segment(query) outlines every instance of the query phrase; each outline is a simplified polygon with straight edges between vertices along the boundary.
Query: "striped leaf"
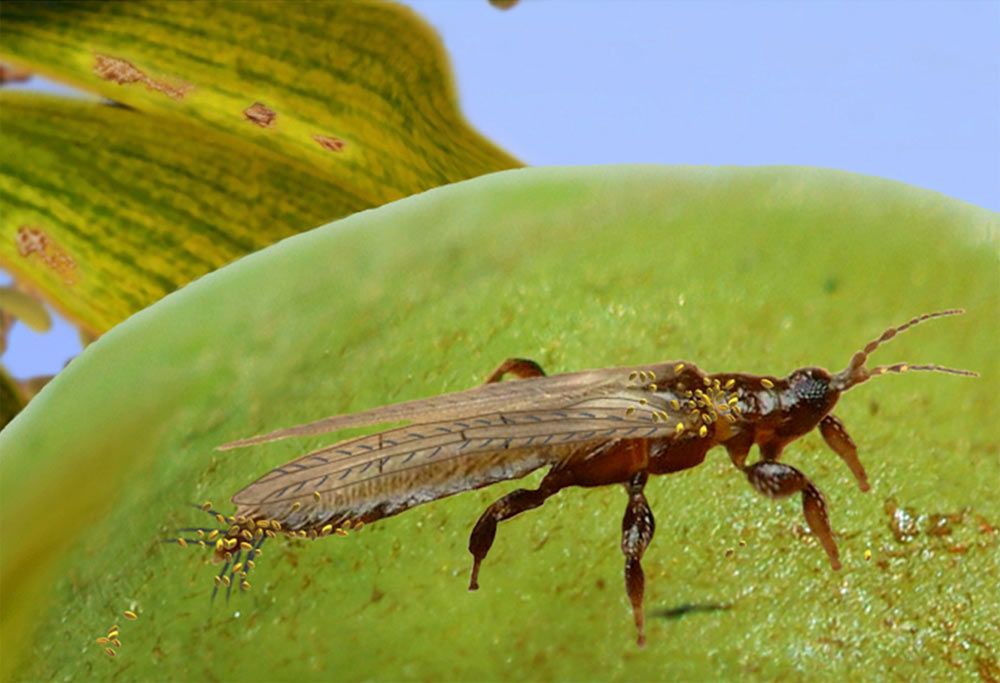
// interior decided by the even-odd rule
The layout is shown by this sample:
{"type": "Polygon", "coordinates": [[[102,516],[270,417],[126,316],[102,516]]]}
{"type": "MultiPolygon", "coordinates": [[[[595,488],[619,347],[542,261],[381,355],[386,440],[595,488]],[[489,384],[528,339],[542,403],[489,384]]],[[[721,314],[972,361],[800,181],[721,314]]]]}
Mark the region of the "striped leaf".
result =
{"type": "Polygon", "coordinates": [[[8,92],[0,94],[5,123],[0,130],[0,199],[4,237],[0,241],[0,264],[39,288],[68,317],[95,335],[177,288],[227,262],[333,217],[366,208],[366,203],[307,165],[287,164],[274,152],[255,152],[236,140],[175,119],[92,102],[8,92]]]}
{"type": "Polygon", "coordinates": [[[247,252],[320,223],[446,183],[518,165],[516,161],[474,132],[460,115],[441,46],[433,32],[408,9],[385,3],[312,1],[272,3],[110,2],[4,2],[0,59],[124,103],[136,111],[22,96],[4,96],[0,190],[4,210],[0,225],[0,264],[37,286],[56,307],[95,335],[187,282],[247,252]]]}
{"type": "Polygon", "coordinates": [[[296,236],[203,278],[117,327],[72,362],[0,435],[0,641],[2,680],[126,679],[131,680],[727,680],[820,677],[918,680],[974,677],[981,661],[995,661],[1000,576],[996,385],[996,312],[1000,307],[997,214],[925,191],[877,179],[814,169],[672,168],[646,166],[518,170],[448,186],[296,236]],[[246,593],[209,603],[214,567],[203,550],[160,543],[174,528],[215,523],[189,503],[209,500],[228,513],[230,496],[271,469],[337,436],[294,438],[244,451],[214,451],[222,442],[332,415],[471,387],[505,357],[531,357],[553,372],[679,359],[713,372],[778,373],[814,363],[839,370],[872,335],[919,312],[963,305],[968,315],[921,327],[878,351],[877,362],[938,362],[981,371],[981,380],[913,373],[876,379],[844,395],[837,410],[857,441],[874,489],[862,495],[847,470],[814,433],[789,447],[782,459],[807,472],[827,496],[845,567],[833,574],[814,538],[803,532],[800,502],[774,503],[755,494],[719,448],[697,470],[650,479],[646,490],[659,527],[645,558],[648,646],[639,653],[623,587],[619,542],[626,497],[620,487],[566,490],[540,508],[501,525],[475,594],[467,592],[469,530],[486,505],[525,480],[458,495],[377,523],[349,538],[268,542],[246,593]],[[884,503],[891,495],[912,514],[919,531],[906,543],[895,540],[884,503]],[[122,646],[113,662],[94,641],[119,622],[122,646]],[[124,608],[141,613],[134,623],[119,619],[124,608]]]}

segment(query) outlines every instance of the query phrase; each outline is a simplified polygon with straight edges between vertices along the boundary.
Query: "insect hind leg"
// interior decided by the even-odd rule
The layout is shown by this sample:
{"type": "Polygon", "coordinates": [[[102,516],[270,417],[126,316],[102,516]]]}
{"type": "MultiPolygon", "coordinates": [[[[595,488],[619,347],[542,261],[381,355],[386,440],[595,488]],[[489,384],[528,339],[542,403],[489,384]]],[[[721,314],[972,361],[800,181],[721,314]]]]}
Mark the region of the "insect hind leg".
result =
{"type": "Polygon", "coordinates": [[[655,532],[655,521],[651,510],[643,492],[648,476],[644,471],[635,475],[625,487],[630,498],[623,518],[621,548],[625,558],[625,581],[626,591],[633,609],[633,615],[637,631],[637,642],[640,647],[645,645],[643,603],[645,579],[641,564],[641,560],[655,532]]]}
{"type": "Polygon", "coordinates": [[[473,557],[473,562],[469,586],[470,591],[478,589],[478,576],[481,563],[488,553],[495,539],[498,522],[511,518],[525,511],[539,507],[551,496],[572,483],[565,470],[552,470],[544,478],[537,489],[518,489],[507,494],[490,505],[481,515],[471,533],[468,548],[473,557]]]}
{"type": "Polygon", "coordinates": [[[506,374],[511,374],[520,379],[524,379],[543,376],[546,374],[539,364],[532,360],[519,358],[508,358],[499,365],[485,380],[484,385],[501,381],[506,374]]]}

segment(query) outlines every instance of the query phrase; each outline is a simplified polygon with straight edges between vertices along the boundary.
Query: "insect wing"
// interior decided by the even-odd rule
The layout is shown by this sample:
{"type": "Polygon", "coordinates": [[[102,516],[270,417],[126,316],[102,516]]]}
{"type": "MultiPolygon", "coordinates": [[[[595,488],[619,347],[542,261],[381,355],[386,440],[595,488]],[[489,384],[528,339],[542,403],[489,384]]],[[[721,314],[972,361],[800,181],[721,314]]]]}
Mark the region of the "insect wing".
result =
{"type": "MultiPolygon", "coordinates": [[[[621,439],[656,438],[675,435],[680,416],[674,414],[668,401],[648,390],[629,388],[607,393],[566,399],[555,407],[500,411],[452,419],[418,423],[342,442],[312,452],[274,470],[233,496],[242,514],[276,517],[294,528],[333,520],[383,517],[422,503],[498,481],[520,477],[539,467],[567,462],[621,439]]],[[[525,384],[529,379],[509,384],[525,384]]]]}
{"type": "Polygon", "coordinates": [[[671,380],[682,364],[669,363],[619,368],[608,368],[487,384],[463,391],[393,404],[355,413],[327,417],[316,421],[234,441],[219,446],[217,450],[228,450],[293,437],[323,434],[354,427],[405,421],[414,423],[438,421],[476,414],[563,406],[570,402],[654,383],[662,383],[671,380]]]}

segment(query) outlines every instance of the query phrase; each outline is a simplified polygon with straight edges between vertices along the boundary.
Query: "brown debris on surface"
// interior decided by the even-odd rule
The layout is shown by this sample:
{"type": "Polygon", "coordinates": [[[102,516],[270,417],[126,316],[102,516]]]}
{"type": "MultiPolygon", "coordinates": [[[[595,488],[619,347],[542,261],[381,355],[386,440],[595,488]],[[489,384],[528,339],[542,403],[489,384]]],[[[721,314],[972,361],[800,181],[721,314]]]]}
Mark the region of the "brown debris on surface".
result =
{"type": "Polygon", "coordinates": [[[19,254],[23,257],[28,258],[35,254],[50,268],[60,275],[66,284],[74,284],[76,280],[76,262],[47,235],[41,227],[21,225],[18,229],[15,237],[15,241],[19,254]]]}
{"type": "Polygon", "coordinates": [[[97,54],[95,58],[94,71],[100,78],[122,85],[137,83],[143,83],[148,89],[160,92],[174,99],[182,99],[193,87],[187,84],[172,85],[164,81],[153,79],[133,64],[125,60],[105,55],[97,54]]]}
{"type": "Polygon", "coordinates": [[[313,139],[324,148],[330,151],[339,152],[343,150],[346,145],[346,142],[336,137],[320,135],[312,135],[313,139]]]}
{"type": "Polygon", "coordinates": [[[267,128],[273,125],[277,117],[277,113],[261,102],[255,102],[243,111],[244,117],[251,122],[261,127],[267,128]]]}

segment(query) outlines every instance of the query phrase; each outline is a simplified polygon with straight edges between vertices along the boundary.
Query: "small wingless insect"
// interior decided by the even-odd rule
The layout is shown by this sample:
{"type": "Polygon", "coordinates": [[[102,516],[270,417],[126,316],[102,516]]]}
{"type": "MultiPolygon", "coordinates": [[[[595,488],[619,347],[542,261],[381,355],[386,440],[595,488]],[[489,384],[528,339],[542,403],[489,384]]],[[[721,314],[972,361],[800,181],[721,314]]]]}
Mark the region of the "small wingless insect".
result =
{"type": "Polygon", "coordinates": [[[863,492],[870,487],[854,442],[832,410],[842,393],[878,375],[916,370],[975,376],[973,372],[934,365],[898,364],[866,368],[867,357],[882,344],[923,321],[964,312],[949,310],[919,316],[887,330],[855,354],[839,374],[812,367],[797,369],[785,378],[734,373],[706,374],[687,361],[594,370],[548,376],[531,360],[509,359],[494,370],[484,384],[474,389],[342,415],[225,444],[220,450],[374,424],[405,421],[409,425],[332,444],[276,468],[233,496],[237,514],[227,517],[214,512],[226,529],[194,529],[199,545],[214,544],[216,558],[224,563],[215,585],[250,587],[246,577],[265,540],[278,534],[315,538],[357,527],[454,494],[521,477],[543,466],[551,467],[536,489],[516,489],[485,509],[472,530],[469,546],[473,559],[469,590],[477,590],[480,567],[494,541],[498,523],[538,506],[563,488],[623,484],[628,497],[622,527],[625,584],[641,646],[644,642],[644,576],[641,560],[655,532],[654,518],[643,492],[649,475],[666,474],[698,466],[712,447],[722,445],[756,491],[775,499],[801,492],[805,519],[836,570],[841,566],[823,495],[801,471],[778,460],[785,446],[817,427],[828,445],[848,466],[863,492]],[[748,466],[748,452],[758,444],[762,459],[748,466]],[[499,382],[510,373],[520,381],[499,382]]]}

